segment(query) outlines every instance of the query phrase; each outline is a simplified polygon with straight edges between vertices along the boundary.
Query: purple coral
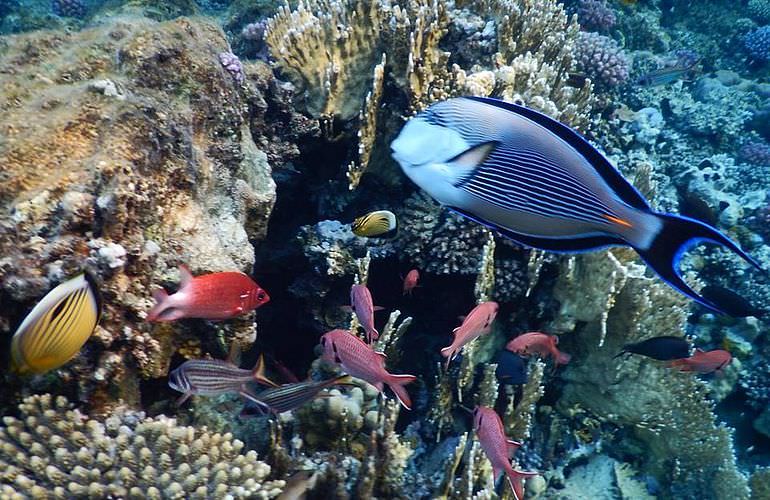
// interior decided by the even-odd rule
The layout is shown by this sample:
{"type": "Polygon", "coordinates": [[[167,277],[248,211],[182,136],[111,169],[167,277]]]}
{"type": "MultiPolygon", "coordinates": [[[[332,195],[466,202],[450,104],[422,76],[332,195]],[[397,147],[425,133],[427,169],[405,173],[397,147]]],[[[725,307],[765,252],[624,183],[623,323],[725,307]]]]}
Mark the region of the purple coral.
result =
{"type": "Polygon", "coordinates": [[[738,154],[739,158],[749,163],[765,166],[770,166],[770,144],[763,142],[750,142],[745,144],[739,149],[738,154]]]}
{"type": "Polygon", "coordinates": [[[250,23],[245,26],[242,30],[241,35],[244,39],[251,41],[262,41],[263,39],[267,23],[264,21],[257,21],[259,22],[250,23]]]}
{"type": "Polygon", "coordinates": [[[743,37],[744,45],[749,53],[754,59],[762,61],[770,60],[770,24],[759,28],[750,32],[743,37]]]}
{"type": "Polygon", "coordinates": [[[596,83],[609,87],[616,86],[626,81],[629,75],[629,61],[623,50],[611,38],[592,32],[580,32],[575,47],[575,54],[577,62],[581,70],[596,83]]]}
{"type": "Polygon", "coordinates": [[[614,12],[607,4],[605,0],[580,0],[578,4],[577,13],[581,26],[589,30],[601,31],[605,32],[610,30],[616,24],[616,18],[614,12]]]}
{"type": "Polygon", "coordinates": [[[51,7],[54,14],[61,17],[83,18],[86,14],[86,6],[83,0],[52,0],[51,7]]]}
{"type": "Polygon", "coordinates": [[[219,54],[219,60],[222,65],[233,77],[238,83],[242,83],[244,79],[243,67],[239,58],[231,52],[223,52],[219,54]]]}

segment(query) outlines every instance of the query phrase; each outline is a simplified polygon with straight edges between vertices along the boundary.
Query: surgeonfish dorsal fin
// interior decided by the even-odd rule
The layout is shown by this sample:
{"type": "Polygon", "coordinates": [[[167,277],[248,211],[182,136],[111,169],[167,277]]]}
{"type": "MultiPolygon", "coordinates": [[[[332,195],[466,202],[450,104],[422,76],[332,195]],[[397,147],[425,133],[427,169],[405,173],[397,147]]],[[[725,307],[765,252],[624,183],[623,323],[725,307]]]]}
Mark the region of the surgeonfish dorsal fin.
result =
{"type": "Polygon", "coordinates": [[[181,289],[185,287],[190,283],[191,283],[194,278],[189,268],[186,264],[181,264],[179,267],[180,279],[180,283],[179,288],[181,289]]]}

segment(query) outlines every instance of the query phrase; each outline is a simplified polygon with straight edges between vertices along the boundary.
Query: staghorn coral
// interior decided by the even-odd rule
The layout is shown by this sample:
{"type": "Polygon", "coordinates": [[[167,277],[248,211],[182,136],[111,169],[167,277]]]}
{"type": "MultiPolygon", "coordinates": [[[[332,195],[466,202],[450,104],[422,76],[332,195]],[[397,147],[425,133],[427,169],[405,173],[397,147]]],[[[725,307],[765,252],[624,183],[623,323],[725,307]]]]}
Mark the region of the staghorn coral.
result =
{"type": "Polygon", "coordinates": [[[613,39],[593,32],[581,32],[575,47],[579,70],[583,71],[592,79],[606,88],[620,85],[628,79],[630,63],[626,55],[613,39]]]}
{"type": "Polygon", "coordinates": [[[273,498],[281,494],[284,481],[265,481],[270,473],[270,466],[258,460],[255,452],[241,453],[244,444],[228,434],[209,434],[206,429],[177,426],[175,420],[163,416],[148,418],[142,413],[119,410],[104,421],[91,419],[73,408],[66,398],[43,395],[26,398],[19,406],[20,418],[6,417],[0,431],[0,495],[9,499],[22,498],[29,494],[36,498],[111,497],[138,498],[166,498],[171,497],[204,498],[229,496],[233,498],[273,498]]]}

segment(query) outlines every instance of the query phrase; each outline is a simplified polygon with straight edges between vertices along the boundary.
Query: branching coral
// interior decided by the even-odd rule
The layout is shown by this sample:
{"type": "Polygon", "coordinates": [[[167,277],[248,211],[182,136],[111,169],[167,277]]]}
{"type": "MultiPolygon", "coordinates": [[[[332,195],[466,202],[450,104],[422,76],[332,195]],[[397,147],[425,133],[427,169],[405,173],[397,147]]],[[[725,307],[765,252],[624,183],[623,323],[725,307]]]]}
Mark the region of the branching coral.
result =
{"type": "Polygon", "coordinates": [[[119,411],[103,422],[91,419],[72,408],[66,398],[45,395],[26,398],[19,408],[22,418],[4,417],[4,427],[0,428],[0,496],[7,498],[24,498],[27,494],[37,498],[110,497],[161,499],[171,497],[204,498],[229,496],[233,498],[274,498],[281,493],[284,481],[266,481],[271,466],[258,460],[253,451],[241,455],[243,444],[230,435],[210,434],[204,429],[177,426],[175,420],[164,417],[148,418],[142,413],[119,411]]]}
{"type": "Polygon", "coordinates": [[[593,32],[581,32],[576,47],[576,55],[580,69],[597,82],[607,87],[613,87],[625,82],[629,75],[629,68],[630,64],[626,55],[613,39],[593,32]]]}

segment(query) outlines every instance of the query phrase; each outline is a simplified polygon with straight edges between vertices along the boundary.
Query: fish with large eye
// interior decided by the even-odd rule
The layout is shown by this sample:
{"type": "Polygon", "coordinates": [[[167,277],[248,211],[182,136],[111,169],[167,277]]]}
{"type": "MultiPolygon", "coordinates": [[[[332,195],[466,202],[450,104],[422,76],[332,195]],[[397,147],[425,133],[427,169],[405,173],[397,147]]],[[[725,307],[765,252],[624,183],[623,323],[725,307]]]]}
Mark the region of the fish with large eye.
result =
{"type": "Polygon", "coordinates": [[[762,270],[759,264],[730,239],[710,225],[682,216],[653,211],[647,201],[602,154],[571,128],[529,108],[491,98],[461,97],[436,103],[410,120],[391,144],[392,155],[409,178],[445,207],[525,246],[556,252],[572,253],[612,246],[630,246],[667,283],[684,295],[719,313],[730,312],[717,297],[708,298],[696,292],[682,278],[678,268],[681,255],[691,246],[704,240],[727,247],[756,268],[762,270]]]}

